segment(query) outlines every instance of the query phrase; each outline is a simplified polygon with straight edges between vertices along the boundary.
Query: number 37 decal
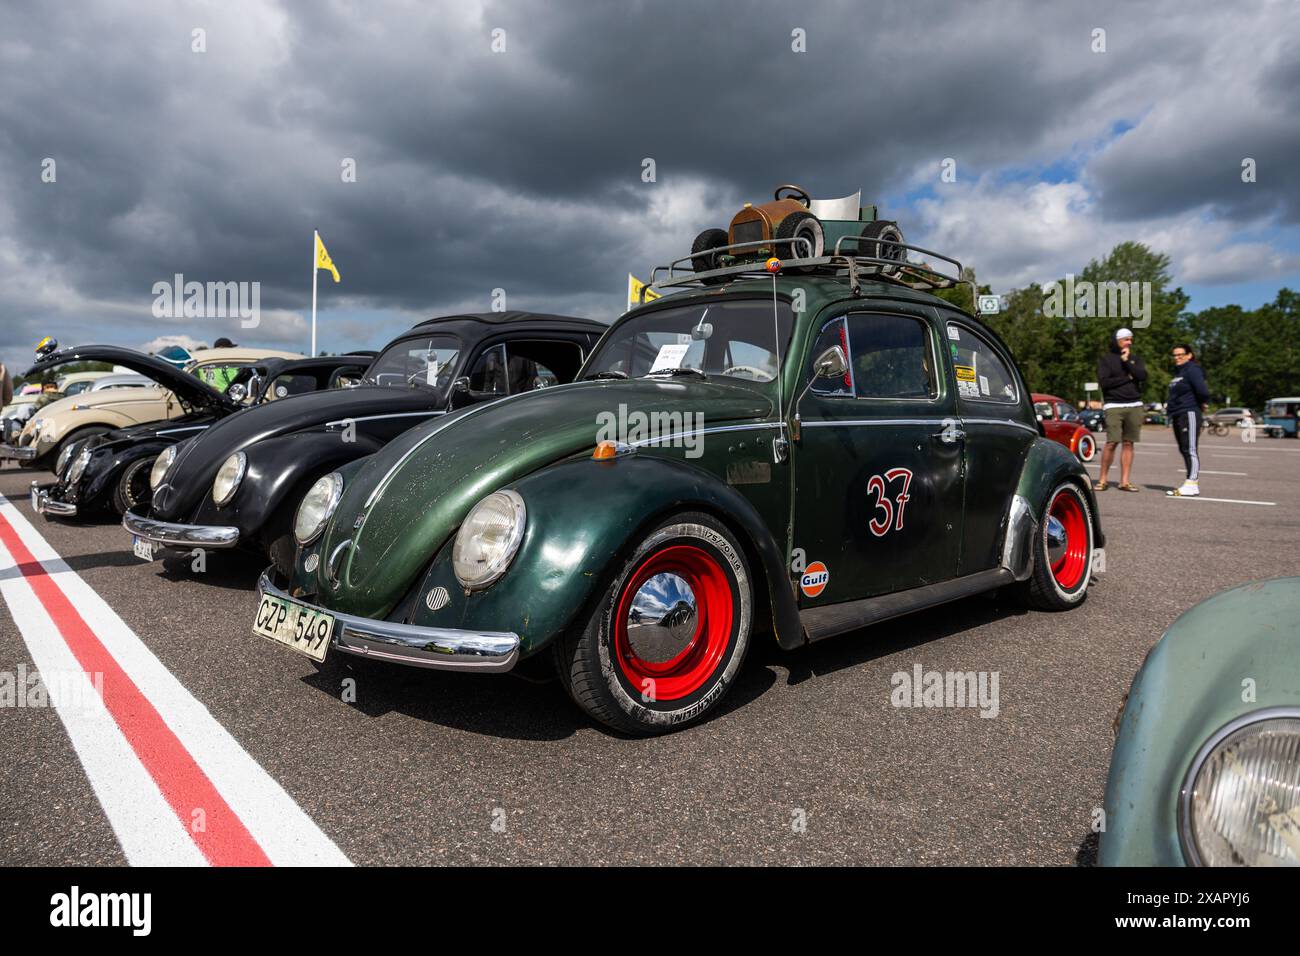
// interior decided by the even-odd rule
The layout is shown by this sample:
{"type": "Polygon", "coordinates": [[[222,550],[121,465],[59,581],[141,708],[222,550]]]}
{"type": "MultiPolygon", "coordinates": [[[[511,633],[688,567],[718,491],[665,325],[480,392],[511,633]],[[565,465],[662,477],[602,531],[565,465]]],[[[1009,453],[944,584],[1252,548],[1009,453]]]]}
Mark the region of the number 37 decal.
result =
{"type": "Polygon", "coordinates": [[[902,531],[904,524],[904,513],[907,503],[910,499],[908,492],[913,473],[907,468],[898,467],[887,470],[883,475],[873,475],[867,482],[867,492],[874,497],[874,509],[877,514],[869,521],[869,527],[874,536],[883,537],[891,530],[902,531]],[[897,489],[897,493],[891,498],[889,493],[891,485],[897,489]]]}

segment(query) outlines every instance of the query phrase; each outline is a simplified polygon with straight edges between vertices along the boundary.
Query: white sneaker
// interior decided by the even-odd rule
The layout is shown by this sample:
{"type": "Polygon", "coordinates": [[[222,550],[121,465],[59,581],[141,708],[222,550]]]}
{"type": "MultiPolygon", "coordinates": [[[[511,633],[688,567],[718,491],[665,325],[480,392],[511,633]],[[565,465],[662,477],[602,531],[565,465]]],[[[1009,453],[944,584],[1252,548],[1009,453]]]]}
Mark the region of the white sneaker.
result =
{"type": "Polygon", "coordinates": [[[1167,492],[1167,495],[1179,497],[1190,497],[1199,496],[1199,486],[1197,481],[1187,480],[1177,489],[1167,492]]]}

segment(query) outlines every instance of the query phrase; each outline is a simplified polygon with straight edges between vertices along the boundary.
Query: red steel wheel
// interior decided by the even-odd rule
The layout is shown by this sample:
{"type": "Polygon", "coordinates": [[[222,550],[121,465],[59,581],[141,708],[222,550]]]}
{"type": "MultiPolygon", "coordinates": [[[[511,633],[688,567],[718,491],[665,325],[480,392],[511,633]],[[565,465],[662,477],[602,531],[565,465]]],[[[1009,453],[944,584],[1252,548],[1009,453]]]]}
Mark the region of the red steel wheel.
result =
{"type": "Polygon", "coordinates": [[[1090,531],[1087,517],[1076,490],[1062,487],[1055,494],[1049,507],[1044,533],[1051,572],[1057,584],[1063,591],[1071,592],[1078,588],[1085,575],[1090,559],[1090,531]]]}
{"type": "Polygon", "coordinates": [[[626,582],[613,617],[615,658],[623,674],[636,689],[652,686],[658,701],[678,700],[695,692],[712,674],[727,647],[732,629],[732,594],[725,572],[714,556],[694,545],[678,544],[664,548],[648,557],[626,582]],[[640,637],[638,631],[653,630],[653,634],[640,637]]]}

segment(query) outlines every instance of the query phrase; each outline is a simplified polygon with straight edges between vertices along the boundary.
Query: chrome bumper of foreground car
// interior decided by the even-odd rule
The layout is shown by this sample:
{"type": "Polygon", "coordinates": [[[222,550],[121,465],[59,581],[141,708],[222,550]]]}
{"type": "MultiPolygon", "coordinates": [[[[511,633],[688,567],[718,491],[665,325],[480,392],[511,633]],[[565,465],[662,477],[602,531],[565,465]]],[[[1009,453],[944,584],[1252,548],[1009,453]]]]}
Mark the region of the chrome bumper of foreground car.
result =
{"type": "Polygon", "coordinates": [[[48,488],[41,488],[37,482],[33,481],[30,487],[30,502],[34,511],[39,514],[49,514],[57,516],[76,516],[78,507],[74,504],[52,499],[48,488]]]}
{"type": "Polygon", "coordinates": [[[259,599],[266,595],[306,606],[336,619],[332,647],[346,653],[418,667],[481,672],[503,672],[512,669],[518,660],[520,640],[515,633],[427,627],[356,617],[313,605],[278,588],[264,570],[258,582],[259,599]]]}
{"type": "Polygon", "coordinates": [[[23,461],[30,460],[34,460],[37,456],[37,448],[33,446],[20,447],[7,444],[0,444],[0,459],[10,459],[23,461]]]}
{"type": "Polygon", "coordinates": [[[238,527],[193,525],[166,522],[144,517],[129,511],[123,517],[123,527],[133,535],[158,547],[184,549],[194,548],[227,549],[237,546],[240,533],[238,527]]]}

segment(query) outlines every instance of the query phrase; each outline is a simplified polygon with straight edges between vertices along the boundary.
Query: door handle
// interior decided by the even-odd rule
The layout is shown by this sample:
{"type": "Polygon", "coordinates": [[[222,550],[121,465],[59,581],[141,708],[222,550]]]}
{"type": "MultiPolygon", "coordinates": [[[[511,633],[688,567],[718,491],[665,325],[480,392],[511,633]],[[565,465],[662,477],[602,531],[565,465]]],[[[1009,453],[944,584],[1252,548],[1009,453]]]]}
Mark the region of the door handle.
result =
{"type": "Polygon", "coordinates": [[[949,444],[957,442],[964,441],[966,437],[966,432],[959,426],[955,424],[946,426],[942,431],[930,435],[934,439],[949,444]]]}

